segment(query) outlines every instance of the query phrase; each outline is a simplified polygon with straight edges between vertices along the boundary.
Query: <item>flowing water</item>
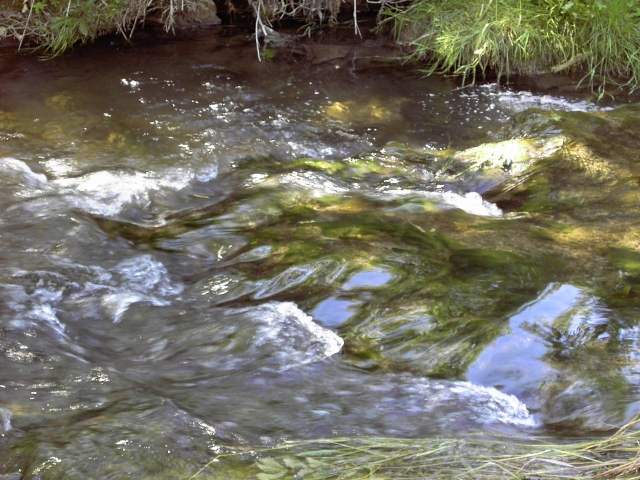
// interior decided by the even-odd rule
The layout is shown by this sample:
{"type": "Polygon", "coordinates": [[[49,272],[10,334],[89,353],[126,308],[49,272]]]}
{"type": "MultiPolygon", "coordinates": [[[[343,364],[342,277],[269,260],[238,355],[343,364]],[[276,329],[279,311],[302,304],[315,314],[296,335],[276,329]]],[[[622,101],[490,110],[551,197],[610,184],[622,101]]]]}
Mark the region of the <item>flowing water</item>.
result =
{"type": "Polygon", "coordinates": [[[128,49],[90,47],[57,60],[11,59],[0,80],[0,478],[53,479],[181,478],[190,475],[222,448],[271,446],[281,440],[360,435],[409,437],[478,433],[525,437],[544,434],[562,437],[603,433],[634,416],[640,401],[639,307],[640,263],[638,136],[639,110],[631,105],[610,112],[587,101],[485,86],[461,90],[445,78],[426,79],[401,69],[359,72],[348,63],[314,66],[274,62],[257,63],[252,46],[202,39],[128,49]]]}

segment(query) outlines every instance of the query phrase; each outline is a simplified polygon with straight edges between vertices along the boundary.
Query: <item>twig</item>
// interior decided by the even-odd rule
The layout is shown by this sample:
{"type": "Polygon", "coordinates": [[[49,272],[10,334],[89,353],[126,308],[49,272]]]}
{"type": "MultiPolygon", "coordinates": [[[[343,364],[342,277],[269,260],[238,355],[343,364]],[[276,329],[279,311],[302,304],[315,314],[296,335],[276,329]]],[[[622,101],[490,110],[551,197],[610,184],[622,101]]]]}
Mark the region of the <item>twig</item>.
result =
{"type": "Polygon", "coordinates": [[[259,63],[262,61],[260,50],[260,43],[259,41],[260,31],[265,38],[268,34],[268,32],[262,20],[260,11],[263,9],[263,0],[258,0],[257,7],[255,3],[252,4],[256,13],[255,30],[255,35],[256,49],[259,63]]]}
{"type": "Polygon", "coordinates": [[[31,0],[31,4],[29,10],[28,16],[24,27],[23,34],[21,35],[18,47],[18,51],[20,51],[24,40],[32,13],[35,0],[31,0]]]}
{"type": "Polygon", "coordinates": [[[357,0],[353,0],[353,15],[354,27],[355,35],[359,37],[362,37],[361,32],[359,28],[357,16],[357,0]]]}

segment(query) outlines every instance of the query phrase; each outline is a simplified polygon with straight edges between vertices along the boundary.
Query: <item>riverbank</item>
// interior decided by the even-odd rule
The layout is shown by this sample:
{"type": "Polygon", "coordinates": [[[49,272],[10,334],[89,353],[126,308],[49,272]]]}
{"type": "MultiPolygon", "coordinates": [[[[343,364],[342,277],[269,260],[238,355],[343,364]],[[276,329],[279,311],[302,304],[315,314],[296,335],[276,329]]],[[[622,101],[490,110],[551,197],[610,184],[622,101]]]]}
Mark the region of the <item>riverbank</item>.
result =
{"type": "Polygon", "coordinates": [[[463,85],[489,78],[504,82],[516,77],[556,84],[558,75],[571,79],[571,86],[590,89],[599,97],[632,93],[640,86],[640,60],[637,55],[640,45],[640,8],[636,3],[623,0],[600,0],[596,2],[512,0],[421,0],[383,3],[298,0],[292,3],[273,0],[227,1],[200,0],[108,1],[97,6],[64,0],[14,0],[0,15],[0,39],[21,50],[34,49],[47,55],[60,55],[74,46],[94,41],[101,36],[117,34],[132,42],[138,32],[152,30],[157,37],[216,25],[234,26],[254,35],[258,57],[270,60],[275,47],[299,46],[302,38],[321,36],[326,30],[348,25],[354,46],[365,38],[375,37],[379,42],[392,43],[402,52],[403,60],[413,62],[425,73],[454,74],[463,85]]]}

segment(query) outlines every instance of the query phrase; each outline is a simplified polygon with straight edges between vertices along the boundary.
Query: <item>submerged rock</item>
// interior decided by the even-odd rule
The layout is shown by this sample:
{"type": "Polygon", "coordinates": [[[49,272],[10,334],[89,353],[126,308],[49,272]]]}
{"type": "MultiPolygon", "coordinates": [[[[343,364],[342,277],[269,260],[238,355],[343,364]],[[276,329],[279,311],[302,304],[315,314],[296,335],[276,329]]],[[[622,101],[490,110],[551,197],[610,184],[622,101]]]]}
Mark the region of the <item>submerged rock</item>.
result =
{"type": "MultiPolygon", "coordinates": [[[[468,366],[475,382],[502,387],[508,386],[507,373],[496,375],[495,382],[475,376],[480,364],[492,371],[515,371],[510,359],[521,359],[523,367],[516,377],[526,380],[532,369],[539,373],[538,381],[526,388],[506,390],[527,399],[546,423],[560,425],[581,425],[585,428],[597,428],[626,419],[619,406],[627,404],[630,385],[620,372],[620,365],[607,357],[625,354],[613,352],[620,320],[609,308],[637,297],[639,284],[635,258],[640,247],[640,195],[637,182],[640,172],[634,154],[639,146],[630,121],[637,113],[635,106],[609,112],[548,112],[532,111],[521,114],[505,134],[517,137],[456,152],[392,148],[378,165],[389,165],[385,173],[378,167],[373,174],[403,179],[405,166],[422,162],[433,174],[430,181],[456,185],[477,184],[480,177],[491,189],[486,196],[508,213],[503,222],[457,223],[454,215],[442,216],[420,212],[446,240],[438,253],[425,243],[420,249],[431,254],[428,262],[439,274],[423,275],[415,262],[411,275],[398,264],[393,285],[377,291],[346,291],[321,299],[331,305],[348,305],[336,325],[344,337],[347,360],[367,369],[406,370],[442,377],[461,375],[468,366]],[[510,324],[550,284],[570,280],[598,313],[586,314],[579,305],[568,324],[558,315],[550,325],[537,318],[531,326],[512,328],[512,334],[503,334],[505,326],[510,324]],[[523,356],[528,350],[515,346],[489,369],[486,359],[496,344],[508,344],[510,338],[531,345],[531,358],[523,356]],[[619,378],[620,389],[602,389],[599,372],[586,367],[589,355],[607,365],[607,376],[619,378]],[[577,392],[591,392],[583,402],[577,392]],[[616,139],[608,148],[602,138],[616,139]],[[576,362],[582,362],[584,372],[580,373],[576,362]],[[622,136],[615,132],[621,128],[626,132],[622,136]],[[577,320],[589,316],[582,325],[577,320]]],[[[420,230],[424,220],[406,205],[393,211],[420,230]]],[[[343,176],[348,170],[330,164],[333,172],[343,176]]],[[[401,231],[405,244],[412,244],[406,230],[401,231]]],[[[329,323],[333,318],[323,313],[329,323]]]]}
{"type": "Polygon", "coordinates": [[[348,100],[342,101],[336,101],[327,105],[324,111],[326,116],[333,120],[360,127],[364,126],[384,124],[390,124],[402,120],[402,100],[392,99],[371,99],[364,103],[357,101],[348,100]]]}
{"type": "Polygon", "coordinates": [[[547,158],[557,153],[563,146],[566,141],[565,137],[560,135],[547,138],[520,138],[507,140],[500,142],[484,144],[457,152],[453,155],[453,159],[464,163],[467,169],[470,169],[476,173],[481,173],[486,169],[490,171],[501,171],[513,175],[521,174],[541,159],[547,158]]]}
{"type": "Polygon", "coordinates": [[[536,300],[525,305],[509,319],[508,329],[484,348],[467,370],[466,377],[472,382],[484,385],[499,386],[503,391],[515,395],[540,415],[543,423],[595,429],[602,429],[627,420],[624,406],[631,387],[618,369],[620,365],[610,364],[606,359],[611,355],[625,356],[620,347],[620,320],[601,302],[584,291],[572,285],[550,284],[536,300]]]}

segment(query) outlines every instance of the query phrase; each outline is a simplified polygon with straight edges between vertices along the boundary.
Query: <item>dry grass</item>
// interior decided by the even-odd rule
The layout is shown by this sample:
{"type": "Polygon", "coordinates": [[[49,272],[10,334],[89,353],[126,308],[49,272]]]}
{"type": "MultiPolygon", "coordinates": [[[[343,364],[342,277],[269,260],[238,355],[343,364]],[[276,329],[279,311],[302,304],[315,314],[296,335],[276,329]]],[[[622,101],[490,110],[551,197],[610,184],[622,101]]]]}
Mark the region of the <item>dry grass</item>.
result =
{"type": "Polygon", "coordinates": [[[630,422],[608,437],[577,442],[554,443],[548,439],[522,440],[503,438],[470,437],[457,439],[432,438],[426,439],[401,439],[368,437],[338,438],[303,441],[288,441],[275,448],[260,450],[245,450],[219,455],[188,479],[194,480],[231,460],[250,457],[254,463],[257,480],[281,480],[299,478],[307,480],[372,480],[427,479],[536,479],[541,480],[564,479],[606,479],[613,478],[640,479],[640,418],[630,422]]]}

